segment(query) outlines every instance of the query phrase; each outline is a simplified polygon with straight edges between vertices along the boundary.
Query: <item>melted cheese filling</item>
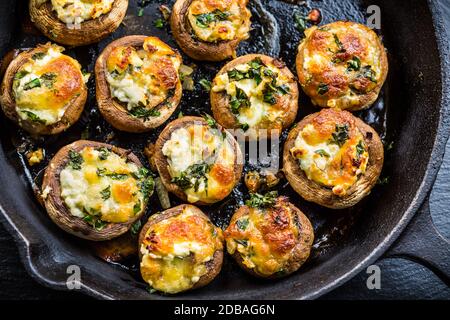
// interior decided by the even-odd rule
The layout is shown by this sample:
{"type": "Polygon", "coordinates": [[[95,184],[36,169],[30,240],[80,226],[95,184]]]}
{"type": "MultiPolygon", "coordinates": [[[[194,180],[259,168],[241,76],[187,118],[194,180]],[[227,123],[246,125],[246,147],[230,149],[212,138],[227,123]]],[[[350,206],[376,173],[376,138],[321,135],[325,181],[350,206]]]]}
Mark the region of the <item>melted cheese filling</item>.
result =
{"type": "Polygon", "coordinates": [[[139,185],[141,181],[135,178],[139,169],[135,164],[130,162],[111,151],[107,151],[105,157],[105,149],[95,149],[91,147],[86,147],[79,154],[82,160],[78,160],[79,165],[71,165],[71,161],[60,173],[61,196],[72,215],[81,218],[92,216],[106,222],[117,223],[123,223],[128,221],[136,215],[141,212],[144,207],[144,196],[139,185]]]}
{"type": "Polygon", "coordinates": [[[241,0],[211,0],[207,1],[201,0],[197,0],[192,2],[188,10],[188,19],[195,34],[200,40],[207,42],[228,41],[236,39],[246,39],[249,37],[251,12],[246,7],[247,1],[241,0]]]}
{"type": "Polygon", "coordinates": [[[117,47],[112,51],[107,60],[107,67],[108,71],[106,77],[110,87],[111,96],[126,104],[129,111],[135,108],[142,108],[150,110],[165,102],[169,98],[171,93],[175,88],[179,81],[178,76],[178,70],[181,64],[181,58],[169,47],[158,39],[153,37],[148,37],[145,41],[142,49],[138,49],[133,47],[117,47]]]}
{"type": "Polygon", "coordinates": [[[114,0],[51,0],[52,6],[58,17],[58,19],[65,23],[70,24],[79,24],[86,20],[95,19],[101,16],[110,12],[112,8],[114,0]]]}
{"type": "Polygon", "coordinates": [[[249,213],[231,221],[229,226],[225,232],[225,236],[227,247],[227,251],[232,255],[237,251],[242,258],[242,262],[248,269],[253,269],[259,274],[269,276],[279,272],[283,272],[287,262],[291,258],[292,250],[295,246],[299,235],[299,231],[292,218],[293,214],[289,206],[284,206],[280,211],[283,218],[276,218],[288,222],[282,229],[275,227],[268,217],[278,213],[274,212],[270,209],[249,208],[249,213]],[[276,240],[270,234],[277,234],[276,240]]]}
{"type": "Polygon", "coordinates": [[[175,293],[190,289],[208,271],[205,263],[212,260],[216,251],[222,249],[222,234],[220,229],[215,227],[204,218],[196,214],[188,205],[181,214],[161,221],[150,227],[140,247],[142,257],[140,266],[143,279],[153,288],[160,291],[170,293],[175,293]]]}
{"type": "MultiPolygon", "coordinates": [[[[215,92],[220,92],[225,91],[230,98],[230,100],[237,97],[237,89],[244,91],[250,103],[250,106],[239,108],[239,112],[235,114],[236,118],[241,125],[248,125],[249,128],[255,128],[267,126],[274,123],[286,113],[276,104],[273,105],[264,101],[264,89],[268,83],[272,82],[272,78],[267,76],[262,75],[262,81],[258,84],[255,79],[244,79],[237,81],[230,79],[227,72],[216,77],[214,81],[214,85],[212,89],[215,92]]],[[[277,86],[285,85],[289,83],[289,79],[281,75],[281,73],[279,69],[273,66],[267,66],[262,68],[264,68],[269,70],[278,75],[277,78],[277,86]]],[[[235,67],[234,70],[238,70],[240,72],[248,72],[251,67],[249,64],[242,64],[235,67]]]]}
{"type": "Polygon", "coordinates": [[[339,196],[345,196],[348,189],[355,184],[360,175],[364,174],[368,163],[369,155],[362,135],[359,131],[346,140],[342,146],[332,142],[333,136],[322,137],[313,124],[307,124],[298,135],[295,141],[295,145],[290,151],[295,158],[299,160],[300,167],[305,173],[307,178],[324,186],[332,188],[333,193],[339,196]]]}
{"type": "Polygon", "coordinates": [[[306,80],[301,82],[308,87],[311,80],[315,80],[314,85],[320,84],[325,85],[330,85],[329,81],[322,76],[324,71],[329,72],[329,77],[340,78],[347,83],[339,93],[333,93],[325,92],[321,94],[319,87],[311,88],[311,92],[321,98],[328,96],[327,102],[327,106],[341,108],[349,107],[360,104],[360,99],[359,94],[370,91],[382,80],[382,72],[381,61],[382,49],[377,46],[378,42],[377,35],[363,26],[355,23],[350,25],[337,23],[332,23],[321,28],[311,27],[305,31],[306,37],[299,49],[303,51],[303,63],[302,67],[306,80]],[[357,53],[350,55],[343,60],[339,58],[340,50],[342,51],[342,41],[347,38],[352,39],[348,46],[357,53]],[[361,79],[367,78],[366,74],[370,74],[370,83],[361,88],[358,87],[358,78],[361,79]],[[327,36],[323,39],[324,35],[318,36],[317,32],[321,32],[327,36]],[[368,68],[373,71],[364,72],[364,68],[368,68]]]}
{"type": "Polygon", "coordinates": [[[187,176],[192,186],[183,190],[187,196],[187,200],[192,203],[199,201],[208,202],[213,202],[220,200],[230,192],[233,186],[235,156],[233,148],[228,140],[224,139],[221,133],[206,126],[199,124],[186,127],[180,128],[173,131],[170,138],[163,146],[162,151],[167,158],[169,165],[169,172],[172,178],[176,178],[184,175],[192,166],[203,164],[208,168],[201,179],[193,177],[187,176]]]}
{"type": "Polygon", "coordinates": [[[36,54],[18,70],[15,76],[13,84],[13,92],[16,104],[16,111],[21,119],[49,125],[60,121],[71,101],[81,93],[82,88],[88,77],[83,76],[79,63],[70,57],[62,54],[63,48],[52,44],[45,53],[44,52],[36,54]]]}

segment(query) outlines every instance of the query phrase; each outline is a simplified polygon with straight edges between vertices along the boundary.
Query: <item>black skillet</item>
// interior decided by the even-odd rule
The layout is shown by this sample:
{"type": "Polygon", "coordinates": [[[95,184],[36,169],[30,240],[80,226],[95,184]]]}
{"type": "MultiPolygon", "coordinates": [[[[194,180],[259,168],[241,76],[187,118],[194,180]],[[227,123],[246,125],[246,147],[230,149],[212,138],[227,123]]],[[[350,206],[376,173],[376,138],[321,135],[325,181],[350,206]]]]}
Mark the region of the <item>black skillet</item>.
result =
{"type": "MultiPolygon", "coordinates": [[[[377,5],[381,8],[382,28],[380,33],[389,52],[390,73],[381,96],[371,109],[357,114],[376,129],[387,146],[386,163],[381,177],[387,184],[377,186],[369,197],[352,209],[332,211],[304,201],[283,181],[278,192],[289,196],[308,216],[314,224],[316,239],[312,256],[305,266],[292,276],[275,282],[255,279],[243,273],[231,259],[226,259],[221,274],[208,287],[171,297],[148,293],[138,274],[136,259],[123,264],[111,265],[99,259],[76,239],[57,228],[50,220],[33,196],[33,183],[52,155],[61,147],[82,137],[102,141],[108,138],[113,144],[133,150],[142,157],[142,148],[149,141],[155,140],[161,128],[149,134],[127,134],[115,131],[101,117],[96,107],[93,80],[89,81],[90,95],[86,109],[80,121],[65,133],[55,137],[31,138],[1,116],[0,147],[0,209],[6,226],[15,237],[24,264],[33,277],[42,284],[57,289],[66,289],[67,266],[78,265],[81,269],[82,292],[98,298],[115,299],[143,299],[180,298],[184,299],[315,298],[340,285],[372,263],[384,253],[404,256],[418,260],[430,267],[449,285],[450,281],[450,246],[436,231],[430,218],[427,195],[441,163],[450,128],[450,53],[440,10],[435,1],[415,0],[352,1],[348,0],[309,1],[306,6],[266,0],[251,0],[254,29],[249,40],[241,45],[238,54],[259,52],[281,57],[293,71],[296,48],[302,34],[295,28],[293,12],[306,13],[312,7],[320,8],[324,17],[323,23],[346,19],[365,23],[367,17],[366,10],[369,5],[377,5]],[[36,168],[27,168],[24,152],[40,145],[46,152],[45,162],[36,168]],[[402,237],[391,247],[407,225],[402,237]]],[[[143,17],[138,17],[138,1],[131,0],[127,18],[114,34],[97,45],[67,50],[92,72],[97,54],[111,41],[126,34],[156,35],[175,47],[168,27],[156,28],[153,22],[160,17],[159,5],[166,2],[170,6],[174,1],[147,1],[143,17]]],[[[48,41],[34,31],[27,22],[25,1],[3,0],[0,4],[0,52],[2,56],[12,48],[26,48],[48,41]]],[[[246,198],[246,189],[241,183],[230,197],[206,210],[216,224],[225,227],[234,209],[246,198]]],[[[185,115],[198,115],[209,111],[208,94],[197,84],[194,92],[185,92],[180,109],[185,115]]],[[[202,78],[210,79],[224,63],[210,64],[196,62],[195,84],[202,78]]],[[[299,119],[316,110],[303,94],[300,101],[299,119]]],[[[149,214],[160,210],[158,200],[154,196],[149,214]]],[[[186,64],[193,63],[184,56],[186,64]]],[[[179,202],[172,197],[173,205],[179,202]]]]}

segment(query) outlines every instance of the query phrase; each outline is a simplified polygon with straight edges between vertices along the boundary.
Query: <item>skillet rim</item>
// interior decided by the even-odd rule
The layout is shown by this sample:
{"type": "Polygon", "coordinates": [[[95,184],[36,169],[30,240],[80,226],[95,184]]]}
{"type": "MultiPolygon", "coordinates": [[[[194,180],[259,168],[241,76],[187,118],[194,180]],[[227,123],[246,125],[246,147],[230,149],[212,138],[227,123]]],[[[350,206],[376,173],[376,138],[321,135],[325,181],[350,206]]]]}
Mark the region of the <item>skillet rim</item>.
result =
{"type": "MultiPolygon", "coordinates": [[[[400,235],[407,226],[409,222],[423,204],[435,180],[443,159],[445,148],[450,132],[450,103],[446,104],[445,101],[450,99],[450,43],[446,36],[443,18],[443,13],[438,0],[427,0],[431,14],[436,42],[439,53],[442,85],[440,107],[438,124],[432,149],[424,176],[420,185],[417,189],[414,197],[397,224],[376,248],[348,272],[316,290],[297,297],[294,289],[282,298],[301,299],[314,299],[323,295],[345,283],[382,255],[400,235]]],[[[66,282],[52,279],[40,273],[31,256],[31,251],[39,249],[40,243],[34,243],[24,235],[4,209],[3,200],[0,193],[0,221],[13,237],[18,247],[21,260],[27,271],[37,282],[47,287],[58,290],[67,290],[66,282]]],[[[77,291],[96,298],[107,299],[115,299],[114,294],[103,292],[81,282],[81,288],[77,291]]],[[[262,294],[257,294],[250,297],[254,299],[264,299],[262,294]]]]}

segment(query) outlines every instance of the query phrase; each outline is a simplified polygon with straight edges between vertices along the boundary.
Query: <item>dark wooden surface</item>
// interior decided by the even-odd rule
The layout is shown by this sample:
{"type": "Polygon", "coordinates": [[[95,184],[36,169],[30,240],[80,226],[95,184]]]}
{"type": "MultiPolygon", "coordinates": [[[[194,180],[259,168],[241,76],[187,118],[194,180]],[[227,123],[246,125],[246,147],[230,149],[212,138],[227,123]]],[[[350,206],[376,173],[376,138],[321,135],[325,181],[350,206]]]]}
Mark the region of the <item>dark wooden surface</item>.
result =
{"type": "MultiPolygon", "coordinates": [[[[363,271],[346,284],[324,296],[323,299],[444,299],[450,299],[450,288],[444,283],[432,272],[425,267],[412,261],[398,258],[382,259],[376,263],[381,268],[381,290],[369,290],[366,285],[368,275],[363,271]]],[[[0,299],[90,299],[85,296],[75,292],[61,292],[46,288],[37,283],[28,275],[20,261],[16,247],[12,238],[0,224],[0,299]]],[[[431,194],[430,205],[434,223],[443,236],[450,240],[450,142],[447,146],[445,159],[431,194]]],[[[441,0],[446,19],[447,29],[450,39],[450,0],[441,0]]]]}

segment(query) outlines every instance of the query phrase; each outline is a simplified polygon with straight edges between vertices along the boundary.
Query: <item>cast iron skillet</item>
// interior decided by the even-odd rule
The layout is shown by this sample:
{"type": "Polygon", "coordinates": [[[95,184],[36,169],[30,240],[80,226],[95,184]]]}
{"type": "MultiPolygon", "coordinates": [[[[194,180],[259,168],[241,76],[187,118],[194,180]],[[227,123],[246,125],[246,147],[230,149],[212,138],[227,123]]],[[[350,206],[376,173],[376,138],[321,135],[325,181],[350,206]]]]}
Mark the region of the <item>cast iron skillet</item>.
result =
{"type": "MultiPolygon", "coordinates": [[[[435,230],[429,214],[427,195],[441,162],[450,128],[448,102],[450,98],[449,49],[439,9],[434,1],[372,1],[329,0],[320,2],[312,1],[310,5],[321,9],[324,17],[323,23],[344,19],[365,22],[366,8],[374,3],[381,8],[382,26],[381,33],[389,52],[390,74],[380,98],[371,109],[356,114],[376,128],[385,143],[394,147],[386,152],[386,162],[382,177],[389,177],[389,183],[375,188],[370,196],[355,207],[348,210],[334,211],[302,201],[284,181],[278,188],[278,192],[289,196],[293,202],[305,212],[313,223],[316,236],[313,253],[308,263],[292,276],[275,282],[253,279],[242,271],[227,257],[220,276],[205,288],[171,297],[148,293],[145,285],[138,276],[137,259],[118,265],[109,264],[99,259],[77,239],[58,229],[50,220],[33,196],[32,186],[51,156],[61,147],[82,137],[102,141],[109,139],[112,144],[131,149],[142,157],[142,148],[149,141],[154,141],[162,128],[149,134],[134,135],[114,131],[101,117],[96,107],[93,80],[89,82],[90,94],[86,109],[80,121],[67,132],[56,137],[32,138],[2,117],[0,137],[1,144],[0,153],[0,207],[6,226],[15,236],[21,257],[28,271],[41,283],[56,289],[66,289],[67,266],[78,265],[81,269],[82,292],[99,298],[114,299],[145,299],[178,298],[186,299],[315,298],[342,284],[386,252],[418,210],[417,215],[400,240],[387,254],[400,255],[419,260],[434,270],[446,283],[450,282],[450,260],[449,245],[435,230]],[[46,158],[43,164],[29,170],[24,159],[24,152],[39,145],[46,150],[46,158]]],[[[276,1],[262,0],[251,0],[254,24],[251,39],[241,45],[238,54],[259,52],[281,57],[293,71],[296,48],[301,36],[295,28],[292,15],[294,10],[306,13],[309,8],[276,1]]],[[[158,8],[162,1],[152,1],[145,7],[144,17],[137,17],[137,1],[130,0],[130,7],[123,25],[109,38],[96,45],[68,50],[69,54],[80,60],[83,66],[92,72],[96,57],[103,47],[114,39],[127,34],[145,34],[158,36],[175,47],[167,26],[160,30],[152,24],[160,15],[158,8]]],[[[2,56],[12,48],[26,48],[47,41],[32,28],[26,17],[26,4],[12,0],[0,2],[0,52],[2,56]]],[[[246,197],[246,189],[240,184],[229,198],[206,210],[216,224],[225,227],[233,211],[246,197]]],[[[185,93],[180,109],[186,115],[197,115],[210,111],[207,93],[198,85],[194,91],[185,93]]],[[[195,82],[204,77],[210,79],[223,64],[196,63],[195,82]]],[[[302,94],[298,119],[316,110],[302,94]]],[[[157,198],[152,197],[149,214],[160,210],[157,198]]],[[[193,63],[184,56],[186,64],[193,63]]],[[[172,198],[173,205],[180,203],[172,198]]]]}

